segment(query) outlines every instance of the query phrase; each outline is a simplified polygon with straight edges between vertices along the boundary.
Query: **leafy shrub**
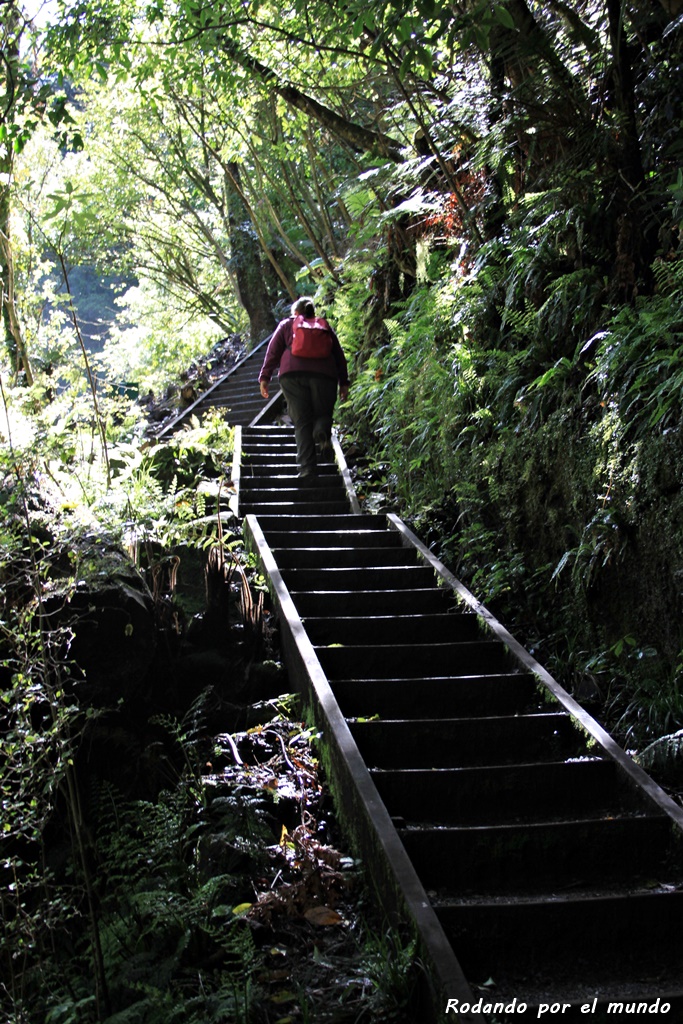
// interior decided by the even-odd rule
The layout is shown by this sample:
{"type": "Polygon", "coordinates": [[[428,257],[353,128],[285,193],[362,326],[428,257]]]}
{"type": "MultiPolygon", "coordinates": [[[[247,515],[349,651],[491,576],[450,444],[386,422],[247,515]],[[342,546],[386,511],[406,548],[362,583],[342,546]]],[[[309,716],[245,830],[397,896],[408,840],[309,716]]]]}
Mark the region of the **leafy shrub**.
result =
{"type": "Polygon", "coordinates": [[[679,424],[683,406],[683,258],[679,256],[668,260],[660,260],[653,267],[658,286],[656,295],[636,299],[635,305],[621,308],[595,339],[595,363],[591,375],[604,406],[615,403],[624,426],[626,439],[635,439],[646,436],[652,429],[663,430],[679,424]]]}

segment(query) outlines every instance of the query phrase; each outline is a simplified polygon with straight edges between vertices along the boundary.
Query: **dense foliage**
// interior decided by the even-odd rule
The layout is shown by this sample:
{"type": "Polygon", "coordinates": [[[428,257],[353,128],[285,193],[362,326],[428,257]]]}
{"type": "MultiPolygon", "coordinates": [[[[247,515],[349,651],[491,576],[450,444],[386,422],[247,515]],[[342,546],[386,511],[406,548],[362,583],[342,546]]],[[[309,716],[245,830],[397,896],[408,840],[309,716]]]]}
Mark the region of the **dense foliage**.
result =
{"type": "Polygon", "coordinates": [[[314,746],[317,736],[295,717],[297,698],[281,693],[286,683],[263,598],[264,587],[243,550],[224,479],[232,452],[233,432],[218,416],[147,452],[111,437],[109,466],[115,486],[107,489],[104,462],[79,484],[89,501],[77,500],[55,456],[60,442],[13,443],[2,453],[3,509],[0,614],[0,799],[2,803],[0,877],[0,1014],[11,1024],[105,1022],[256,1022],[282,1018],[401,1022],[414,978],[412,946],[389,934],[367,899],[355,861],[341,852],[314,746]],[[49,466],[52,487],[42,478],[49,466]]]}
{"type": "MultiPolygon", "coordinates": [[[[117,552],[140,536],[167,553],[188,530],[214,544],[222,528],[207,505],[217,497],[194,486],[196,446],[143,454],[141,410],[121,399],[122,384],[160,393],[225,334],[252,345],[266,336],[295,294],[310,293],[336,326],[353,366],[353,388],[339,418],[368,508],[398,508],[432,546],[568,686],[675,787],[683,724],[682,532],[683,226],[683,2],[679,0],[475,0],[234,2],[108,0],[64,2],[37,18],[15,0],[3,6],[0,147],[0,260],[3,300],[3,435],[2,582],[9,596],[3,614],[3,700],[11,710],[17,782],[12,822],[26,806],[24,842],[40,842],[53,787],[68,786],[70,750],[83,729],[83,708],[67,699],[61,657],[71,635],[36,625],[36,604],[60,551],[69,595],[83,575],[58,540],[62,529],[110,539],[117,552]],[[90,272],[106,282],[112,295],[97,324],[78,283],[90,272]],[[45,788],[40,801],[21,787],[30,777],[45,788]]],[[[165,807],[177,824],[183,809],[165,807]]]]}

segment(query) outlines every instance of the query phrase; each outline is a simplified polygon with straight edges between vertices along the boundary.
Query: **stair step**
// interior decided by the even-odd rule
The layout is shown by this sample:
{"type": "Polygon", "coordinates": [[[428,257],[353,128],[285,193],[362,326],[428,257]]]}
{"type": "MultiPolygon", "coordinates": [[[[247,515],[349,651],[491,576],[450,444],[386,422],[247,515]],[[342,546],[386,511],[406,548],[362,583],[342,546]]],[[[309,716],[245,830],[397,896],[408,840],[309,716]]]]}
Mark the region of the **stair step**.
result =
{"type": "Polygon", "coordinates": [[[277,563],[281,569],[344,568],[364,568],[395,566],[415,566],[421,564],[417,553],[406,548],[400,547],[360,548],[341,547],[292,547],[272,549],[277,563]]]}
{"type": "Polygon", "coordinates": [[[269,457],[274,463],[291,453],[296,453],[296,443],[293,436],[279,440],[265,438],[252,438],[244,431],[242,435],[241,450],[243,455],[255,456],[260,455],[269,457]]]}
{"type": "Polygon", "coordinates": [[[257,513],[259,507],[277,504],[287,505],[305,503],[315,503],[316,505],[343,504],[346,500],[346,493],[343,487],[312,484],[308,481],[300,481],[294,486],[276,489],[272,488],[262,489],[255,487],[248,487],[240,486],[240,508],[248,505],[256,507],[257,513]]]}
{"type": "Polygon", "coordinates": [[[251,427],[244,432],[244,436],[251,439],[256,438],[265,438],[279,440],[283,438],[294,438],[295,434],[295,428],[290,424],[283,424],[279,425],[266,424],[251,427]]]}
{"type": "Polygon", "coordinates": [[[278,451],[276,456],[258,451],[251,452],[245,451],[243,445],[241,464],[243,473],[249,473],[252,469],[262,472],[271,470],[275,472],[280,467],[290,467],[296,465],[296,452],[294,448],[291,452],[282,451],[278,451]]]}
{"type": "MultiPolygon", "coordinates": [[[[334,530],[304,530],[300,531],[290,530],[269,530],[267,536],[270,549],[312,547],[317,548],[352,547],[356,549],[368,547],[374,548],[385,547],[400,547],[400,539],[394,532],[365,529],[347,529],[334,530]]],[[[258,520],[262,523],[262,517],[258,520]]]]}
{"type": "Polygon", "coordinates": [[[252,501],[240,501],[240,515],[258,514],[262,511],[271,512],[281,509],[291,512],[297,507],[318,514],[326,514],[333,515],[348,511],[348,501],[325,501],[315,496],[314,489],[310,488],[307,495],[303,488],[296,500],[292,499],[285,502],[275,500],[266,502],[256,500],[252,501]]]}
{"type": "Polygon", "coordinates": [[[467,893],[481,897],[486,894],[505,894],[511,898],[517,894],[552,892],[556,886],[560,895],[576,887],[613,886],[639,878],[643,885],[672,877],[671,858],[671,824],[668,818],[644,815],[639,817],[606,817],[553,822],[467,827],[417,827],[398,830],[425,888],[437,890],[437,897],[461,898],[467,893]]]}
{"type": "MultiPolygon", "coordinates": [[[[546,712],[548,707],[537,687],[537,683],[533,675],[520,673],[469,675],[453,678],[420,679],[418,686],[414,679],[377,678],[349,679],[334,679],[331,686],[345,718],[407,719],[421,717],[427,712],[434,717],[445,718],[488,717],[493,707],[500,716],[546,712]]],[[[336,620],[330,619],[332,626],[336,620]]]]}
{"type": "Polygon", "coordinates": [[[241,445],[242,452],[251,452],[263,454],[271,453],[273,461],[277,462],[284,454],[296,451],[296,439],[293,431],[283,431],[280,436],[271,436],[260,430],[247,428],[242,430],[241,445]]]}
{"type": "Polygon", "coordinates": [[[649,809],[641,793],[628,786],[613,761],[596,757],[570,761],[449,769],[384,770],[371,773],[377,789],[391,816],[408,824],[473,825],[507,824],[545,820],[573,820],[583,815],[600,816],[649,809]]]}
{"type": "Polygon", "coordinates": [[[377,615],[385,612],[395,614],[408,613],[417,607],[426,612],[442,612],[453,606],[453,597],[437,586],[395,589],[355,590],[308,590],[298,591],[290,582],[289,589],[299,614],[303,617],[311,615],[320,616],[343,616],[353,614],[377,615]]]}
{"type": "Polygon", "coordinates": [[[250,426],[243,429],[242,434],[242,440],[243,444],[258,444],[269,445],[273,450],[277,450],[282,446],[295,444],[295,433],[293,428],[283,426],[276,429],[276,433],[267,428],[250,426]]]}
{"type": "Polygon", "coordinates": [[[330,467],[319,467],[317,481],[308,481],[298,476],[298,467],[293,466],[290,472],[274,477],[262,478],[255,474],[240,475],[241,491],[253,495],[271,495],[275,497],[280,497],[282,492],[314,487],[320,492],[327,493],[331,491],[337,491],[346,494],[340,475],[330,467]]]}
{"type": "Polygon", "coordinates": [[[457,643],[398,643],[391,645],[324,647],[317,648],[317,655],[329,679],[340,679],[365,678],[420,679],[506,672],[514,668],[508,650],[499,640],[485,640],[457,643]]]}
{"type": "MultiPolygon", "coordinates": [[[[550,996],[563,981],[572,988],[591,986],[598,989],[602,997],[628,1004],[641,1003],[645,997],[651,1006],[669,990],[681,993],[683,973],[683,930],[680,925],[683,908],[683,891],[632,891],[626,890],[620,894],[581,894],[548,891],[545,900],[513,901],[509,900],[437,906],[437,914],[468,977],[478,982],[493,977],[497,985],[493,991],[496,999],[507,993],[532,1001],[531,978],[539,1000],[549,1005],[556,1000],[550,996]],[[649,996],[642,994],[650,978],[654,988],[649,996]],[[617,941],[619,936],[628,936],[628,942],[617,941]]],[[[614,1006],[609,1017],[573,1017],[569,1020],[625,1020],[624,1011],[614,1006]]],[[[592,997],[579,1000],[582,1005],[594,1002],[592,997]]]]}
{"type": "Polygon", "coordinates": [[[373,515],[354,514],[347,511],[336,515],[305,514],[291,515],[284,514],[276,515],[270,515],[266,513],[259,515],[259,524],[270,545],[270,536],[273,531],[292,533],[296,535],[303,535],[313,532],[352,529],[373,530],[386,532],[386,522],[384,517],[373,515]]]}
{"type": "Polygon", "coordinates": [[[282,574],[288,587],[292,590],[300,591],[351,590],[392,589],[401,588],[412,590],[435,584],[434,572],[430,567],[422,566],[388,567],[357,569],[353,568],[287,569],[282,574]]]}
{"type": "MultiPolygon", "coordinates": [[[[272,486],[277,487],[296,479],[299,471],[296,461],[292,460],[289,464],[283,464],[275,467],[271,464],[260,466],[249,465],[243,467],[241,474],[243,481],[253,481],[254,485],[262,487],[272,486]]],[[[337,465],[330,462],[318,462],[317,471],[319,475],[341,482],[341,478],[337,465]]]]}
{"type": "Polygon", "coordinates": [[[349,727],[369,768],[449,768],[528,763],[534,761],[550,762],[583,756],[587,753],[584,737],[567,714],[549,712],[544,714],[454,719],[373,720],[362,722],[350,722],[349,727]]]}
{"type": "Polygon", "coordinates": [[[479,619],[474,613],[453,613],[431,614],[419,614],[396,616],[349,616],[330,618],[307,617],[304,622],[307,633],[313,644],[322,646],[337,643],[360,645],[369,643],[387,644],[400,638],[402,643],[418,642],[423,643],[456,642],[471,641],[484,638],[479,619]]]}
{"type": "Polygon", "coordinates": [[[255,395],[245,390],[241,393],[231,391],[222,395],[219,391],[213,397],[223,402],[231,408],[255,407],[262,407],[263,403],[259,398],[258,394],[255,395]]]}

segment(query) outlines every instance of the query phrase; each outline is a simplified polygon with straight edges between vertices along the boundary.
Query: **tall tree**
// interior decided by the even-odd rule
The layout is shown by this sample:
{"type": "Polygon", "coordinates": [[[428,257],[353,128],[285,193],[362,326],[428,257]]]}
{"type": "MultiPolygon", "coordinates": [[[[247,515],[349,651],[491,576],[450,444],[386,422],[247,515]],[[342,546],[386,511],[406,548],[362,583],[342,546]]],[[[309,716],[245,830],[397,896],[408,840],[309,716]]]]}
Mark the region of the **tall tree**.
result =
{"type": "Polygon", "coordinates": [[[10,357],[13,375],[32,384],[33,376],[16,305],[15,263],[12,243],[11,198],[15,154],[22,146],[30,126],[25,120],[27,101],[30,107],[34,83],[21,59],[20,46],[26,23],[20,7],[12,0],[5,7],[0,25],[0,80],[2,112],[0,124],[0,276],[2,319],[6,347],[10,357]]]}
{"type": "Polygon", "coordinates": [[[253,343],[259,343],[272,332],[276,324],[273,312],[274,298],[269,295],[259,246],[243,195],[240,167],[237,161],[230,161],[226,168],[228,180],[226,184],[231,251],[231,264],[236,280],[238,297],[249,315],[253,343]]]}

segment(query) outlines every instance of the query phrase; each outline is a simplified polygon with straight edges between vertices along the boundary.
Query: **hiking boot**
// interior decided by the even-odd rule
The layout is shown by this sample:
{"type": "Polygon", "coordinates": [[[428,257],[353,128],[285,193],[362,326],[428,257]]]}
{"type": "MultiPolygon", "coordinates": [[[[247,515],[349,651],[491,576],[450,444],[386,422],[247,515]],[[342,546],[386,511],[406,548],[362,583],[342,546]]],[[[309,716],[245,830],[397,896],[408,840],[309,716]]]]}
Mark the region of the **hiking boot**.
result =
{"type": "Polygon", "coordinates": [[[332,450],[332,446],[331,439],[323,431],[316,431],[313,436],[317,448],[318,454],[326,454],[332,450]]]}

